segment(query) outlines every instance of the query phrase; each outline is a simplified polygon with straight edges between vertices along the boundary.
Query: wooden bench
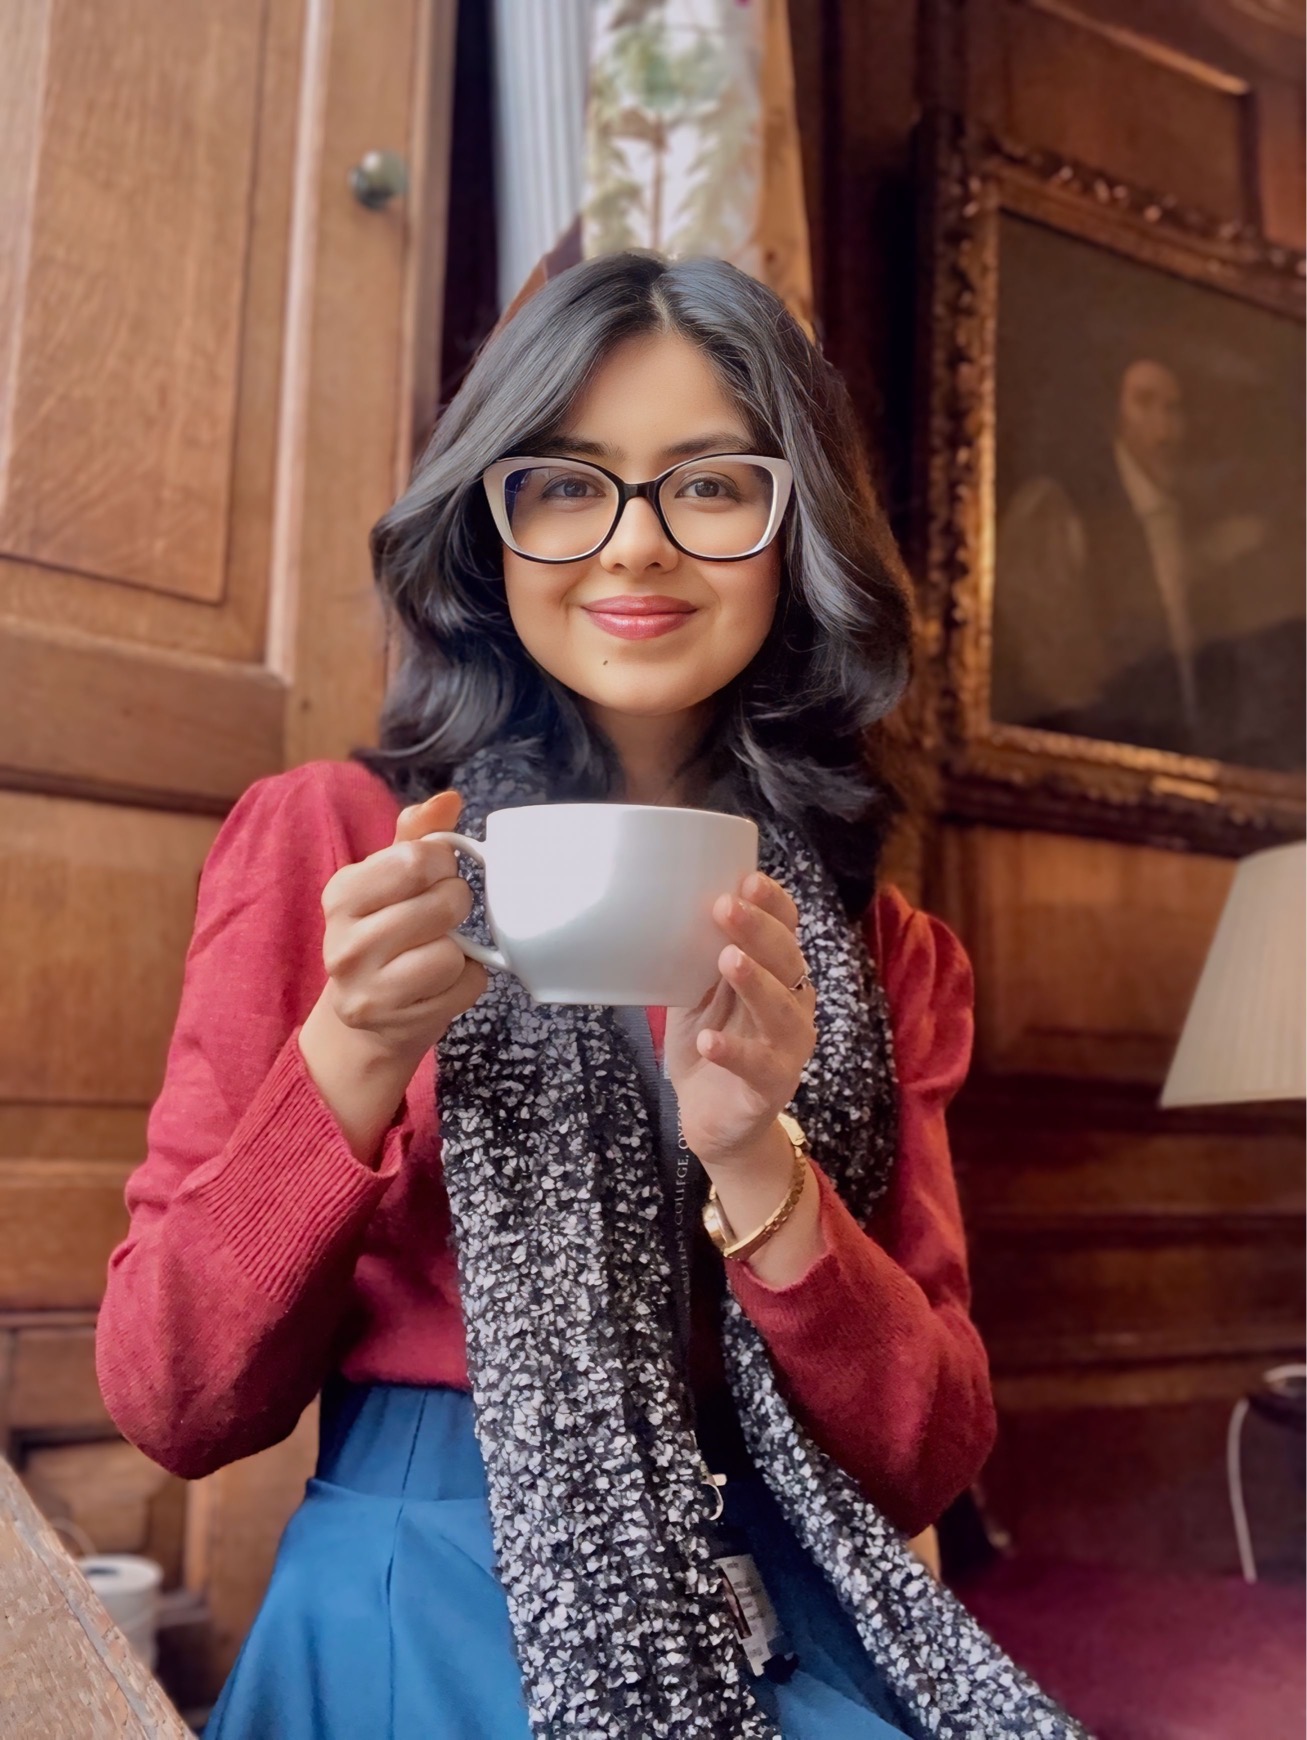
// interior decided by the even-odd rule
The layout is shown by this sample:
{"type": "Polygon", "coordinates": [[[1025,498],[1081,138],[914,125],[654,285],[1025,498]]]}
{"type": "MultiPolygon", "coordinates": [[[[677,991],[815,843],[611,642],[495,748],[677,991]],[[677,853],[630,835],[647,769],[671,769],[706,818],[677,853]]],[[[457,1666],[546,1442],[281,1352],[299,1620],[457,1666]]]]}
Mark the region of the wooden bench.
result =
{"type": "Polygon", "coordinates": [[[147,1668],[138,1660],[71,1557],[44,1520],[8,1463],[0,1456],[0,1735],[28,1740],[193,1740],[192,1734],[147,1668]]]}

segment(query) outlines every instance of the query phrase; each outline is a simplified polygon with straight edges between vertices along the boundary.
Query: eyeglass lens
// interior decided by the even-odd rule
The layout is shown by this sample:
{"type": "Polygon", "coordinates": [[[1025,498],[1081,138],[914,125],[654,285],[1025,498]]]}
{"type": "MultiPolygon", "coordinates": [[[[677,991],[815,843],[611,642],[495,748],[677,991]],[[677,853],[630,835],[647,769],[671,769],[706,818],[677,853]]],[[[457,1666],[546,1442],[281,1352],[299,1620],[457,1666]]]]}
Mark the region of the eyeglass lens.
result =
{"type": "MultiPolygon", "coordinates": [[[[678,467],[660,485],[658,501],[675,540],[690,554],[719,560],[752,552],[766,533],[772,513],[776,480],[768,469],[746,460],[715,458],[678,467]]],[[[554,560],[574,559],[596,550],[613,528],[619,504],[618,488],[604,474],[581,463],[558,461],[509,471],[502,482],[505,517],[517,549],[525,555],[554,560]]]]}

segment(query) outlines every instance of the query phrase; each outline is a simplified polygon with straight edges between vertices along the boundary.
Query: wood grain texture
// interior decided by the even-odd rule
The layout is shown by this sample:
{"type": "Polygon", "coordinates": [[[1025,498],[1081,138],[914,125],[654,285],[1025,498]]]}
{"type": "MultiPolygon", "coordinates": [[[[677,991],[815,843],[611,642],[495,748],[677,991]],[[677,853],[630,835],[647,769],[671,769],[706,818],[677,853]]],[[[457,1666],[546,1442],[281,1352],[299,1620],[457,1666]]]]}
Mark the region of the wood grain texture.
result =
{"type": "MultiPolygon", "coordinates": [[[[0,611],[16,621],[58,632],[74,623],[82,633],[124,643],[257,665],[265,651],[277,450],[283,388],[284,315],[289,257],[290,210],[300,98],[304,0],[269,0],[264,9],[259,66],[250,86],[256,103],[249,138],[232,144],[251,157],[245,272],[238,347],[229,357],[232,375],[220,388],[234,406],[224,489],[228,504],[223,533],[227,546],[220,606],[189,596],[183,584],[162,590],[122,584],[45,563],[0,556],[0,611]]],[[[8,176],[0,196],[28,197],[28,182],[8,176]]],[[[30,234],[29,212],[21,205],[9,226],[16,236],[30,234]]],[[[0,302],[7,259],[24,257],[18,249],[0,251],[0,302]]],[[[73,262],[80,260],[76,236],[64,243],[73,262]]],[[[17,6],[26,23],[38,10],[17,6]]],[[[35,76],[30,85],[35,97],[41,86],[35,76]]]]}
{"type": "Polygon", "coordinates": [[[988,1073],[1042,1075],[1161,1086],[1234,870],[1226,860],[1033,832],[976,827],[943,829],[932,892],[938,909],[954,926],[971,953],[977,976],[977,1070],[988,1073]]]}
{"type": "Polygon", "coordinates": [[[1268,1219],[1173,1221],[1142,1227],[1125,1212],[1093,1222],[1071,1213],[1061,1222],[1038,1221],[1003,1232],[991,1226],[973,1236],[974,1309],[996,1370],[1166,1362],[1182,1359],[1263,1357],[1267,1367],[1302,1355],[1302,1247],[1300,1222],[1268,1219]]]}
{"type": "Polygon", "coordinates": [[[149,1107],[143,1104],[121,1106],[102,1103],[75,1104],[12,1102],[0,1105],[0,1155],[57,1158],[80,1154],[94,1154],[97,1158],[136,1161],[144,1151],[149,1107]]]}
{"type": "Polygon", "coordinates": [[[96,1379],[94,1359],[94,1324],[88,1324],[30,1325],[12,1330],[12,1365],[5,1416],[10,1433],[76,1434],[83,1437],[113,1430],[96,1379]]]}
{"type": "Polygon", "coordinates": [[[109,1253],[127,1232],[128,1220],[122,1193],[131,1166],[94,1160],[42,1160],[0,1159],[0,1309],[16,1310],[93,1308],[102,1297],[109,1253]]]}
{"type": "MultiPolygon", "coordinates": [[[[991,1473],[999,1518],[1031,1554],[1119,1555],[1163,1569],[1233,1567],[1222,1436],[1231,1405],[1275,1358],[1286,1333],[1301,1347],[1302,1118],[1159,1113],[1154,1102],[1233,867],[1213,857],[1091,837],[1102,821],[1074,791],[1052,833],[963,827],[937,817],[922,833],[922,899],[960,930],[977,964],[979,1033],[976,1075],[950,1117],[1003,1430],[991,1473]]],[[[940,108],[985,128],[1010,127],[1015,149],[1074,139],[1118,174],[1166,194],[1169,164],[1204,207],[1209,168],[1221,203],[1259,219],[1271,244],[1301,246],[1304,143],[1301,35],[1273,28],[1229,0],[1064,0],[1015,8],[1005,0],[815,0],[792,8],[807,184],[818,200],[816,276],[827,353],[848,379],[862,422],[873,434],[897,531],[907,534],[919,583],[927,572],[919,531],[927,484],[908,456],[926,416],[923,310],[912,298],[926,216],[913,206],[914,129],[921,109],[940,108]],[[1160,92],[1160,107],[1141,112],[1140,93],[1160,92]],[[1083,60],[1071,46],[1093,38],[1098,50],[1083,60]]],[[[970,246],[964,313],[976,318],[975,182],[961,182],[956,216],[970,246]]],[[[958,328],[944,333],[958,392],[976,394],[975,356],[958,328]]],[[[928,714],[916,736],[919,755],[939,755],[928,714]]],[[[971,424],[957,438],[974,462],[979,431],[971,424]]],[[[1295,1516],[1285,1511],[1281,1541],[1291,1540],[1295,1516]]],[[[940,621],[926,622],[927,657],[940,621]]]]}
{"type": "Polygon", "coordinates": [[[109,643],[14,622],[0,622],[0,784],[225,811],[250,782],[280,769],[288,698],[283,680],[263,669],[109,643]]]}
{"type": "Polygon", "coordinates": [[[6,1462],[0,1459],[0,1733],[26,1739],[130,1740],[190,1740],[190,1733],[154,1678],[137,1658],[6,1462]]]}
{"type": "Polygon", "coordinates": [[[404,306],[405,350],[412,358],[409,410],[397,444],[396,491],[406,485],[412,461],[431,436],[441,405],[441,365],[444,331],[445,286],[451,187],[451,164],[456,71],[458,0],[432,0],[418,12],[418,37],[414,59],[413,142],[409,197],[414,211],[421,214],[420,245],[411,248],[407,262],[404,306]]]}
{"type": "Polygon", "coordinates": [[[269,665],[295,684],[282,746],[288,763],[341,755],[373,738],[384,685],[384,618],[373,584],[367,541],[370,528],[395,497],[397,480],[409,463],[411,332],[405,310],[412,247],[426,248],[426,214],[404,199],[370,211],[347,192],[348,170],[380,142],[397,144],[407,158],[423,146],[427,126],[413,115],[415,89],[426,88],[428,69],[419,54],[430,0],[394,0],[379,31],[369,8],[309,2],[305,40],[307,104],[301,118],[287,312],[286,388],[279,454],[269,665]]]}
{"type": "Polygon", "coordinates": [[[158,1089],[181,986],[184,956],[192,933],[199,872],[218,825],[213,819],[0,791],[0,904],[6,933],[24,942],[7,953],[5,995],[0,1002],[0,1097],[8,1102],[148,1106],[158,1089]]]}
{"type": "MultiPolygon", "coordinates": [[[[989,1351],[1001,1421],[999,1445],[983,1480],[992,1511],[1021,1550],[1146,1569],[1232,1570],[1236,1562],[1225,1494],[1224,1428],[1234,1404],[1271,1365],[1302,1358],[1304,1133],[1294,1108],[1218,1108],[1163,1113],[1156,1098],[1232,874],[1226,861],[1112,842],[995,829],[945,827],[939,831],[934,901],[964,936],[977,967],[977,1068],[949,1119],[970,1248],[975,1318],[989,1351]]],[[[1285,1469],[1266,1451],[1263,1549],[1279,1563],[1292,1558],[1296,1510],[1285,1498],[1285,1469]]]]}
{"type": "MultiPolygon", "coordinates": [[[[1144,1364],[1059,1365],[995,1373],[994,1395],[1001,1416],[1054,1411],[1062,1414],[1204,1404],[1228,1415],[1232,1402],[1257,1386],[1266,1367],[1264,1354],[1148,1362],[1144,1364]]],[[[1060,1462],[1050,1466],[1050,1476],[1056,1481],[1060,1462]]]]}
{"type": "Polygon", "coordinates": [[[1008,1],[1005,17],[1001,132],[1151,187],[1164,188],[1180,199],[1243,223],[1258,217],[1255,171],[1246,148],[1252,119],[1247,85],[1194,61],[1182,60],[1137,34],[1111,34],[1070,10],[1008,1]]]}
{"type": "MultiPolygon", "coordinates": [[[[1302,79],[1266,76],[1259,80],[1253,100],[1255,109],[1254,147],[1256,151],[1261,223],[1267,234],[1290,247],[1307,250],[1307,155],[1302,148],[1307,122],[1304,87],[1302,79]]],[[[1301,49],[1296,58],[1301,63],[1301,49]]]]}
{"type": "Polygon", "coordinates": [[[1303,1138],[1291,1120],[1186,1116],[1160,1112],[1145,1100],[1105,1106],[1106,1095],[1091,1089],[1087,1097],[1060,1092],[995,1095],[970,1090],[956,1106],[953,1121],[961,1151],[958,1164],[971,1205],[971,1223],[977,1227],[1002,1220],[1056,1218],[1072,1203],[1085,1218],[1120,1212],[1124,1204],[1134,1218],[1152,1220],[1237,1216],[1255,1202],[1260,1213],[1292,1221],[1304,1215],[1303,1138]]]}
{"type": "Polygon", "coordinates": [[[350,0],[241,0],[229,7],[171,10],[154,0],[109,0],[88,23],[60,0],[0,0],[0,145],[7,169],[0,192],[0,480],[10,537],[0,540],[0,896],[8,952],[0,1034],[0,1425],[35,1486],[114,1543],[139,1543],[179,1571],[185,1507],[195,1495],[189,1587],[220,1628],[194,1626],[187,1681],[198,1700],[215,1695],[260,1599],[279,1535],[313,1460],[313,1424],[194,1495],[116,1440],[92,1384],[92,1321],[110,1248],[125,1227],[122,1181],[141,1156],[175,1014],[201,866],[222,815],[257,778],[373,739],[385,672],[366,536],[409,468],[415,387],[439,346],[429,321],[440,304],[452,0],[409,0],[379,9],[350,0]],[[379,213],[352,198],[347,172],[367,151],[384,146],[410,158],[414,195],[379,213]]]}
{"type": "Polygon", "coordinates": [[[1057,0],[1066,9],[1072,4],[1087,19],[1141,36],[1153,43],[1252,81],[1260,74],[1285,74],[1287,67],[1302,70],[1302,48],[1307,19],[1299,0],[1057,0]]]}
{"type": "Polygon", "coordinates": [[[50,6],[42,49],[38,146],[24,248],[26,270],[2,349],[14,360],[0,544],[7,552],[52,566],[216,603],[223,597],[232,442],[260,47],[260,0],[234,0],[220,10],[159,7],[151,0],[111,0],[88,10],[50,6]]]}

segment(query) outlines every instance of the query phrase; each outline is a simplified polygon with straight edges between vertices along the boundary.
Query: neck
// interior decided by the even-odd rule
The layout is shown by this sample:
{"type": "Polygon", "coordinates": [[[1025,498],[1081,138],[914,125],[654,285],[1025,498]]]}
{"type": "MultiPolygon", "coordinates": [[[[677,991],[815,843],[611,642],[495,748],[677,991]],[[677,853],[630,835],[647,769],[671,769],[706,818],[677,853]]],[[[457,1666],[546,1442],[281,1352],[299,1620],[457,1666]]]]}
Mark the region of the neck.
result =
{"type": "Polygon", "coordinates": [[[696,769],[681,775],[678,770],[700,742],[709,718],[707,708],[660,718],[635,717],[595,707],[590,710],[593,721],[605,734],[619,755],[624,777],[621,801],[632,804],[680,806],[691,802],[696,780],[696,769]]]}

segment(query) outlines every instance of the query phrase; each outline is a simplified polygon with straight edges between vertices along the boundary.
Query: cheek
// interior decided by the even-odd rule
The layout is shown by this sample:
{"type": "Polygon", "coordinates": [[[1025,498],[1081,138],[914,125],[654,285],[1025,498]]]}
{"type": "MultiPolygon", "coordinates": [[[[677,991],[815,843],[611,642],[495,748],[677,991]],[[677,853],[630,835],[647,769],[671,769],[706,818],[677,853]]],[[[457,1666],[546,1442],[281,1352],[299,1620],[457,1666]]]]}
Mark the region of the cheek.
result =
{"type": "Polygon", "coordinates": [[[728,586],[722,586],[719,593],[724,619],[743,638],[747,638],[754,650],[761,646],[769,631],[777,610],[781,579],[779,554],[773,548],[747,562],[739,564],[728,586]]]}
{"type": "Polygon", "coordinates": [[[532,651],[532,642],[558,629],[563,602],[575,580],[570,566],[552,566],[530,562],[505,549],[503,566],[506,600],[511,620],[524,644],[532,651]]]}

